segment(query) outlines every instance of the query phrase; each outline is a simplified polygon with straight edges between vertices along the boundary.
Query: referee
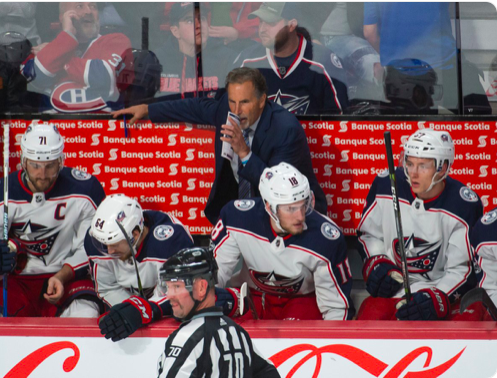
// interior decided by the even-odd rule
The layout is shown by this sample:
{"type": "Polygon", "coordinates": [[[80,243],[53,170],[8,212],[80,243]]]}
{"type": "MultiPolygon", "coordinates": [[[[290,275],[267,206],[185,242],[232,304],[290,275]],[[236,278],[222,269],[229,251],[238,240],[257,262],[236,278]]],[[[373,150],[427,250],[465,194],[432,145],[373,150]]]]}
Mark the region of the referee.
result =
{"type": "Polygon", "coordinates": [[[257,353],[247,332],[223,313],[221,308],[215,307],[215,295],[214,286],[217,282],[217,274],[218,268],[211,252],[203,248],[187,248],[170,257],[160,270],[159,277],[159,289],[163,295],[168,296],[175,317],[183,321],[179,328],[168,337],[164,351],[158,360],[158,378],[183,377],[232,378],[264,377],[271,378],[280,376],[274,365],[257,353]]]}

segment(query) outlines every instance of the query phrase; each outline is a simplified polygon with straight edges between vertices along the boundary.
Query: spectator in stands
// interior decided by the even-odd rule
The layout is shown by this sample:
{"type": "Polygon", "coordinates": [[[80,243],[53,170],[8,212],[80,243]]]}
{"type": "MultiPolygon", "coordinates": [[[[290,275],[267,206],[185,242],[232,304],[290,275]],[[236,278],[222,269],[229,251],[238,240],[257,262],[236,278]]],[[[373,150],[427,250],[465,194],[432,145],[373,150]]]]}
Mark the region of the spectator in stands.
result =
{"type": "Polygon", "coordinates": [[[162,67],[160,90],[155,97],[170,96],[166,99],[175,99],[193,97],[203,97],[214,98],[219,90],[223,87],[222,82],[228,72],[235,57],[235,52],[220,43],[215,44],[210,42],[208,34],[209,27],[206,15],[200,11],[199,7],[190,2],[177,2],[172,5],[170,13],[171,34],[163,47],[156,51],[162,67]]]}
{"type": "Polygon", "coordinates": [[[379,54],[363,36],[362,26],[363,14],[363,3],[355,3],[337,2],[335,6],[324,23],[321,29],[321,40],[324,45],[335,53],[341,60],[347,72],[347,78],[348,96],[350,103],[354,100],[383,100],[383,83],[374,76],[374,67],[380,68],[380,61],[379,54]],[[355,27],[357,23],[357,18],[360,18],[360,28],[355,27]]]}
{"type": "MultiPolygon", "coordinates": [[[[479,286],[486,290],[495,305],[497,305],[497,245],[496,241],[497,233],[497,207],[482,216],[482,217],[476,224],[471,234],[471,244],[474,250],[475,260],[475,266],[478,270],[479,286]]],[[[481,320],[494,320],[486,311],[482,313],[481,320]]]]}
{"type": "Polygon", "coordinates": [[[8,112],[19,111],[27,90],[27,83],[25,79],[19,72],[19,66],[29,55],[31,51],[31,44],[25,36],[16,32],[5,32],[0,34],[0,112],[8,112]]]}
{"type": "Polygon", "coordinates": [[[294,114],[341,114],[348,106],[345,71],[339,58],[327,49],[306,39],[304,34],[299,31],[299,20],[302,15],[301,7],[305,7],[305,3],[263,3],[260,8],[251,14],[249,18],[256,17],[260,18],[259,34],[262,44],[244,50],[233,64],[237,66],[256,68],[265,76],[268,87],[268,99],[281,105],[294,114]]]}
{"type": "Polygon", "coordinates": [[[133,59],[129,39],[122,34],[109,34],[102,37],[99,33],[100,26],[99,19],[99,13],[96,3],[87,2],[81,3],[61,2],[59,6],[59,18],[63,29],[52,42],[33,47],[33,53],[22,65],[22,73],[36,90],[46,95],[47,107],[51,107],[60,112],[70,112],[101,111],[118,108],[120,92],[133,82],[133,73],[132,69],[133,59]]]}
{"type": "MultiPolygon", "coordinates": [[[[491,110],[485,93],[480,83],[478,69],[462,57],[462,88],[459,88],[457,72],[457,53],[456,42],[453,36],[449,11],[450,3],[432,2],[382,2],[365,3],[364,14],[364,35],[370,43],[380,54],[380,60],[382,68],[388,66],[394,61],[406,59],[417,60],[424,62],[435,70],[444,87],[441,103],[434,103],[435,106],[441,105],[452,112],[458,112],[458,92],[463,90],[464,98],[463,114],[490,114],[491,110]]],[[[416,66],[412,66],[410,70],[406,70],[407,74],[415,76],[417,72],[416,66]]],[[[381,67],[375,67],[375,73],[379,81],[382,74],[381,67]]]]}
{"type": "Polygon", "coordinates": [[[397,194],[400,204],[403,240],[398,239],[390,180],[386,171],[376,177],[369,192],[358,230],[360,252],[364,259],[363,275],[370,297],[366,298],[358,312],[358,319],[363,320],[458,320],[478,320],[477,314],[469,311],[459,316],[459,300],[476,282],[472,261],[472,252],[469,242],[470,230],[482,214],[483,207],[478,195],[458,181],[447,175],[454,161],[454,144],[448,132],[422,129],[410,136],[404,147],[404,167],[396,169],[397,194]],[[412,293],[411,299],[407,304],[403,296],[404,292],[399,243],[405,245],[410,286],[412,293]]]}
{"type": "MultiPolygon", "coordinates": [[[[223,207],[220,218],[211,235],[214,246],[214,255],[219,266],[219,284],[222,288],[228,284],[238,287],[247,281],[253,297],[256,311],[260,319],[305,320],[351,320],[355,312],[350,296],[352,281],[349,268],[345,239],[336,224],[328,218],[314,211],[312,207],[312,193],[307,178],[291,165],[283,162],[264,170],[260,178],[259,190],[262,198],[232,201],[223,207]],[[234,275],[235,268],[243,261],[241,270],[234,275]]],[[[252,313],[244,316],[251,319],[252,313]]]]}
{"type": "Polygon", "coordinates": [[[248,15],[260,7],[261,2],[233,2],[229,3],[211,2],[211,23],[209,27],[209,36],[212,38],[219,38],[227,45],[238,52],[258,41],[258,30],[259,22],[258,18],[249,19],[248,15]]]}
{"type": "Polygon", "coordinates": [[[326,199],[313,171],[310,152],[305,133],[297,118],[277,104],[267,101],[265,79],[258,70],[245,67],[232,70],[226,78],[226,87],[227,93],[217,100],[195,98],[175,101],[165,101],[150,105],[139,105],[112,113],[116,117],[123,114],[133,114],[129,124],[149,115],[152,122],[160,122],[181,121],[200,124],[216,125],[215,144],[216,165],[215,170],[215,179],[204,212],[209,221],[214,225],[217,221],[222,207],[230,200],[261,195],[257,189],[260,176],[266,167],[286,161],[293,165],[307,177],[316,199],[316,209],[326,215],[327,207],[326,199]],[[226,124],[229,110],[239,117],[240,126],[226,124]],[[234,151],[231,159],[222,157],[223,142],[229,144],[234,151]]]}
{"type": "MultiPolygon", "coordinates": [[[[21,140],[21,160],[22,170],[11,173],[9,177],[9,215],[8,219],[9,241],[0,241],[0,274],[10,273],[8,277],[8,294],[7,307],[9,316],[30,317],[97,317],[103,308],[102,304],[98,299],[88,273],[89,264],[83,246],[84,235],[89,226],[96,209],[105,196],[104,190],[96,178],[84,172],[64,166],[64,141],[57,128],[52,124],[29,125],[21,140]]],[[[2,194],[0,210],[4,211],[4,199],[2,194]]],[[[0,298],[0,305],[4,305],[3,298],[0,298]]]]}
{"type": "Polygon", "coordinates": [[[33,46],[41,44],[41,39],[38,33],[35,16],[36,13],[37,3],[33,2],[0,2],[0,34],[7,32],[15,32],[19,33],[28,39],[33,46]]]}

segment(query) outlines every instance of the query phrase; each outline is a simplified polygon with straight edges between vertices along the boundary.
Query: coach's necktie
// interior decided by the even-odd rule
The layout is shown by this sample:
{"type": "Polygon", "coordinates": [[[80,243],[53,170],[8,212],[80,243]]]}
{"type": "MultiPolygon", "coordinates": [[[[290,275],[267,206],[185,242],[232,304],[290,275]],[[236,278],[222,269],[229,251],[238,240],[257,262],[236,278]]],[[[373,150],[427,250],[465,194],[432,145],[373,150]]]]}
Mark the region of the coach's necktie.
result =
{"type": "MultiPolygon", "coordinates": [[[[252,196],[251,189],[251,185],[249,181],[244,179],[240,176],[239,177],[239,183],[238,196],[240,199],[253,197],[252,196]]],[[[249,136],[251,129],[246,129],[244,130],[243,131],[243,135],[245,142],[250,149],[250,143],[249,136]]],[[[241,160],[239,157],[239,171],[243,166],[243,165],[241,160]]]]}

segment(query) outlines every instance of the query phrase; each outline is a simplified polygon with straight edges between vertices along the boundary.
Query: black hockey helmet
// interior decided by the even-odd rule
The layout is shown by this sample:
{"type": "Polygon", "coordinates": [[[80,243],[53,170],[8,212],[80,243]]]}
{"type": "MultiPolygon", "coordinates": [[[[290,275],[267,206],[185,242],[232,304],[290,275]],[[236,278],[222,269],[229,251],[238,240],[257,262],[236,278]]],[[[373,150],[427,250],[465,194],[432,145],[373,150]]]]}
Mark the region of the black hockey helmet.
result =
{"type": "Polygon", "coordinates": [[[23,34],[16,32],[12,31],[8,31],[0,34],[0,61],[4,62],[12,66],[17,68],[31,53],[32,44],[23,34]]]}
{"type": "Polygon", "coordinates": [[[433,104],[433,100],[440,100],[442,93],[442,87],[437,84],[437,74],[429,64],[418,59],[399,59],[391,62],[385,67],[384,84],[385,95],[394,105],[416,110],[421,109],[429,109],[433,104]]]}
{"type": "Polygon", "coordinates": [[[211,251],[205,248],[197,247],[192,248],[186,248],[181,250],[171,257],[164,263],[159,272],[159,283],[160,287],[165,288],[166,282],[183,281],[190,294],[193,288],[193,283],[196,277],[206,279],[209,283],[209,287],[213,287],[218,282],[217,278],[218,266],[211,251]]]}

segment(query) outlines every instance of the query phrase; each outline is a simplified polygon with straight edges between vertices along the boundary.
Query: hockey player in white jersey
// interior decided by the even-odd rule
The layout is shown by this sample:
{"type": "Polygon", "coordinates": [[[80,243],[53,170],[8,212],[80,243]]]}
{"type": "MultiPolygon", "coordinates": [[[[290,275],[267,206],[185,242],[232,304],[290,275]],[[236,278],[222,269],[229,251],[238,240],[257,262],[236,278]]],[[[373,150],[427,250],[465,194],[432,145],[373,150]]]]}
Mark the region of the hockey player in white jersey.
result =
{"type": "MultiPolygon", "coordinates": [[[[106,198],[97,209],[85,239],[85,249],[90,261],[91,271],[97,294],[111,310],[98,320],[103,335],[115,341],[123,339],[135,332],[138,328],[173,314],[168,299],[158,294],[156,290],[160,269],[167,260],[181,249],[193,247],[193,240],[190,234],[180,221],[173,216],[159,211],[143,210],[137,201],[122,194],[116,194],[106,198]],[[139,275],[144,297],[140,297],[138,278],[135,269],[132,252],[124,235],[117,224],[119,220],[133,245],[139,275]],[[143,316],[142,308],[151,310],[152,317],[143,316]]],[[[218,300],[217,304],[222,307],[227,315],[235,315],[239,305],[238,300],[239,292],[233,289],[225,290],[217,289],[216,293],[218,300]]]]}
{"type": "Polygon", "coordinates": [[[472,254],[469,238],[471,228],[482,214],[483,208],[478,195],[458,181],[447,176],[454,161],[454,144],[449,132],[424,129],[413,133],[404,146],[403,168],[396,168],[397,194],[399,199],[404,241],[397,238],[390,183],[387,170],[376,177],[368,194],[361,221],[357,229],[361,253],[364,260],[363,275],[370,297],[366,298],[358,312],[358,319],[369,320],[435,320],[444,319],[473,320],[469,311],[460,316],[458,310],[460,297],[475,285],[476,281],[472,261],[472,254]],[[405,245],[412,296],[409,304],[402,300],[403,291],[399,246],[399,241],[405,245]]]}
{"type": "MultiPolygon", "coordinates": [[[[219,284],[222,288],[228,284],[238,287],[244,282],[248,282],[258,316],[262,319],[310,319],[343,320],[351,319],[355,312],[350,296],[352,282],[344,236],[334,222],[312,209],[313,196],[307,179],[294,167],[286,163],[264,169],[259,186],[262,199],[248,199],[232,201],[223,207],[220,218],[211,235],[212,241],[215,246],[214,254],[219,267],[219,284]],[[234,275],[236,266],[243,259],[242,269],[234,275]]],[[[244,316],[250,318],[251,313],[244,316]]]]}
{"type": "MultiPolygon", "coordinates": [[[[474,265],[478,271],[479,282],[478,286],[484,288],[496,306],[497,304],[497,216],[497,207],[482,216],[482,217],[475,225],[471,234],[471,243],[474,250],[475,259],[478,263],[474,265]]],[[[492,316],[486,311],[481,311],[481,319],[492,321],[492,316]]]]}
{"type": "MultiPolygon", "coordinates": [[[[88,261],[83,246],[84,236],[97,207],[105,196],[102,186],[95,177],[75,169],[64,167],[64,141],[56,126],[48,124],[29,125],[21,140],[21,160],[22,170],[9,174],[9,238],[17,250],[14,260],[11,252],[2,251],[3,257],[7,255],[11,263],[6,266],[2,263],[2,273],[10,273],[8,279],[8,299],[7,304],[9,316],[50,316],[73,317],[96,317],[102,308],[94,290],[92,282],[88,275],[88,261]]],[[[4,201],[2,193],[0,212],[3,211],[4,201]]]]}

